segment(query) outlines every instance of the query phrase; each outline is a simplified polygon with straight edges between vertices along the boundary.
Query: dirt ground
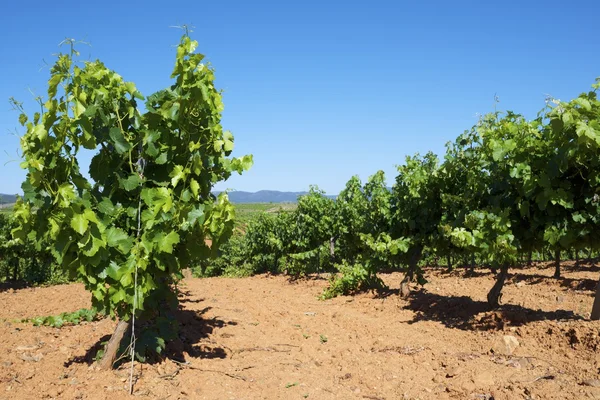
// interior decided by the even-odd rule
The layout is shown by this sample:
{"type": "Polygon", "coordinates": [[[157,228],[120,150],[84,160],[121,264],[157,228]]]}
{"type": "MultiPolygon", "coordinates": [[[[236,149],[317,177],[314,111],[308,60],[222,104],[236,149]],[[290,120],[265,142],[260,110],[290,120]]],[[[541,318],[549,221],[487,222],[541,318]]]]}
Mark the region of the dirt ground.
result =
{"type": "MultiPolygon", "coordinates": [[[[281,276],[262,276],[240,279],[186,279],[183,284],[181,319],[182,359],[150,365],[136,364],[134,397],[157,399],[572,399],[600,398],[600,322],[587,321],[600,268],[563,268],[564,279],[552,279],[553,268],[512,269],[499,310],[489,312],[484,299],[495,278],[485,270],[467,278],[464,271],[427,270],[428,284],[405,300],[396,295],[402,274],[382,275],[392,292],[379,297],[369,293],[323,301],[316,299],[328,282],[320,278],[291,282],[281,276]]],[[[90,306],[89,296],[79,284],[43,288],[1,289],[0,303],[0,399],[118,399],[127,397],[129,368],[107,372],[97,371],[90,361],[90,350],[111,333],[116,323],[108,319],[59,329],[18,322],[14,319],[62,313],[90,306]]]]}

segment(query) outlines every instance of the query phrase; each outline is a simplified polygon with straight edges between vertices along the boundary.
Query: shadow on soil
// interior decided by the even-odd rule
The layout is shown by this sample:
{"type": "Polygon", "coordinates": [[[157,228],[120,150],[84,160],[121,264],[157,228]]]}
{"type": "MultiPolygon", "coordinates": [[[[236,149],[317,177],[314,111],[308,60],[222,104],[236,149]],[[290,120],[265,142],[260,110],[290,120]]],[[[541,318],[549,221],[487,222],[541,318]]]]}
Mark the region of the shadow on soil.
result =
{"type": "MultiPolygon", "coordinates": [[[[164,357],[178,361],[184,362],[186,357],[185,353],[193,358],[222,359],[227,357],[226,349],[201,343],[201,341],[208,338],[218,329],[230,325],[238,325],[233,321],[226,321],[216,318],[204,318],[203,315],[212,308],[207,307],[201,310],[190,310],[180,309],[174,312],[174,318],[178,321],[179,325],[178,338],[168,343],[166,349],[164,357]]],[[[73,357],[63,364],[66,368],[73,364],[86,364],[91,365],[99,350],[103,349],[106,342],[110,339],[110,335],[106,335],[101,338],[83,355],[73,357]]],[[[157,362],[161,360],[150,360],[149,358],[148,363],[157,362]]],[[[123,341],[128,343],[129,339],[127,336],[123,341]]],[[[188,302],[198,302],[202,300],[191,300],[188,302]]],[[[181,301],[183,304],[187,301],[181,301]]]]}
{"type": "Polygon", "coordinates": [[[423,289],[411,293],[408,299],[408,305],[404,307],[415,312],[415,317],[407,323],[411,324],[423,321],[437,321],[448,327],[464,330],[500,330],[510,326],[520,326],[534,321],[547,320],[579,320],[584,319],[571,311],[559,310],[550,312],[531,309],[516,305],[503,305],[497,309],[491,310],[486,302],[476,301],[466,296],[444,296],[428,292],[423,289]]]}
{"type": "MultiPolygon", "coordinates": [[[[527,270],[532,267],[525,266],[513,267],[510,270],[510,274],[508,282],[517,283],[522,282],[528,285],[541,284],[543,283],[551,285],[557,284],[565,288],[573,290],[595,291],[598,281],[593,279],[581,278],[565,278],[567,277],[554,278],[552,275],[554,271],[554,266],[549,264],[549,266],[537,266],[534,268],[541,268],[546,267],[549,271],[549,275],[545,275],[537,273],[527,273],[527,270]]],[[[437,271],[432,271],[443,276],[457,276],[463,278],[475,278],[495,275],[488,269],[476,269],[473,271],[466,270],[461,268],[450,271],[445,270],[441,272],[437,271]]],[[[593,272],[600,271],[600,267],[593,265],[583,265],[577,266],[569,265],[565,265],[560,267],[562,272],[593,272]]]]}
{"type": "Polygon", "coordinates": [[[32,285],[22,281],[7,281],[9,282],[4,282],[0,283],[0,293],[5,291],[14,290],[18,290],[30,287],[32,287],[32,285]]]}
{"type": "Polygon", "coordinates": [[[480,268],[472,270],[460,267],[459,268],[455,268],[451,270],[445,268],[438,273],[442,276],[456,276],[464,278],[474,278],[486,276],[493,275],[492,271],[489,269],[480,268]]]}
{"type": "Polygon", "coordinates": [[[590,265],[583,265],[579,264],[581,265],[571,265],[561,266],[561,269],[565,271],[572,272],[600,272],[600,267],[594,264],[590,265]]]}
{"type": "Polygon", "coordinates": [[[180,289],[179,288],[178,297],[179,304],[194,303],[200,303],[204,301],[206,299],[202,298],[192,298],[193,294],[188,290],[184,290],[180,289]]]}
{"type": "Polygon", "coordinates": [[[331,277],[336,273],[332,271],[333,272],[328,272],[310,273],[306,275],[292,275],[294,274],[287,275],[287,279],[288,283],[292,284],[296,284],[304,282],[317,281],[329,281],[331,277]]]}
{"type": "Polygon", "coordinates": [[[556,278],[549,276],[538,274],[514,273],[510,275],[509,281],[514,283],[523,282],[529,285],[544,283],[552,285],[557,283],[562,287],[573,290],[579,290],[594,291],[598,283],[596,280],[583,278],[579,279],[562,277],[556,278]]]}

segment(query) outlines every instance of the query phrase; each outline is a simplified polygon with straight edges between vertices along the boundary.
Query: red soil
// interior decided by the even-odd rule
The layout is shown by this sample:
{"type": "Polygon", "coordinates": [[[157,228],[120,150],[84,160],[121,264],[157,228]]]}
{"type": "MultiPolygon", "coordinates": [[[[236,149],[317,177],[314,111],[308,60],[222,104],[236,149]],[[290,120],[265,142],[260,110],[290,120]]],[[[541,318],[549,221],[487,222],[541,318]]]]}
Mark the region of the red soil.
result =
{"type": "MultiPolygon", "coordinates": [[[[484,299],[495,278],[486,271],[466,279],[462,270],[448,274],[428,269],[428,284],[405,301],[396,294],[402,274],[382,275],[393,291],[382,298],[370,293],[324,301],[316,300],[327,283],[323,278],[290,282],[284,277],[260,276],[242,279],[186,279],[183,284],[181,344],[170,349],[179,353],[186,365],[170,360],[150,365],[136,364],[134,397],[160,399],[558,399],[600,398],[600,321],[588,322],[598,271],[596,267],[563,268],[565,279],[552,279],[553,268],[514,269],[504,289],[503,305],[498,311],[488,311],[484,299]],[[501,342],[506,335],[514,336],[520,344],[512,354],[506,354],[501,342]]],[[[116,323],[108,319],[64,328],[36,327],[14,319],[57,314],[90,306],[89,296],[80,284],[1,291],[0,299],[0,399],[118,399],[127,397],[128,364],[110,373],[95,370],[88,351],[111,334],[116,323]]]]}

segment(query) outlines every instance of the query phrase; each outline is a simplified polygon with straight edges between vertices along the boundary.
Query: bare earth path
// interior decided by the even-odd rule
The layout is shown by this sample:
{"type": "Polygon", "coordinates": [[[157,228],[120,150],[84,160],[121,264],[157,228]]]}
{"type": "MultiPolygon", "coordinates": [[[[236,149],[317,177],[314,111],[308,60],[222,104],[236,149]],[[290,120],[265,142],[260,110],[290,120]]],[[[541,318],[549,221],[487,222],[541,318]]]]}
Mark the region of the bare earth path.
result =
{"type": "MultiPolygon", "coordinates": [[[[393,292],[383,298],[368,294],[323,301],[316,300],[326,283],[322,278],[291,283],[284,277],[261,276],[243,279],[186,279],[182,285],[182,344],[170,350],[180,358],[152,365],[136,365],[135,398],[172,399],[578,399],[600,398],[600,322],[587,322],[599,269],[593,267],[576,272],[565,266],[563,280],[552,279],[552,268],[513,270],[504,292],[502,310],[489,313],[483,301],[493,282],[493,276],[485,271],[466,279],[462,271],[449,274],[428,270],[428,284],[406,301],[396,295],[402,274],[383,275],[393,292]],[[502,341],[507,334],[517,339],[519,345],[510,355],[502,341]]],[[[86,352],[113,331],[114,322],[107,320],[60,328],[38,327],[14,321],[21,318],[49,315],[90,306],[89,297],[80,284],[51,287],[0,291],[0,399],[118,399],[127,397],[127,367],[111,372],[96,372],[86,352]]]]}

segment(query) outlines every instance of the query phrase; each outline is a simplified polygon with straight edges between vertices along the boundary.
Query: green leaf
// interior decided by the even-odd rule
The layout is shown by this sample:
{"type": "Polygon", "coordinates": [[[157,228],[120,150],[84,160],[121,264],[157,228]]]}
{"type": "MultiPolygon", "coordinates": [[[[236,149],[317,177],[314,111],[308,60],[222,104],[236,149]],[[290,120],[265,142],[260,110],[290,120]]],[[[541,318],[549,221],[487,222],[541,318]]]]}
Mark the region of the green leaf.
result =
{"type": "MultiPolygon", "coordinates": [[[[105,243],[102,239],[95,236],[95,235],[91,234],[89,239],[86,244],[82,248],[82,252],[85,256],[90,257],[94,257],[98,252],[100,248],[105,247],[105,243]]],[[[98,261],[94,262],[94,259],[89,259],[88,262],[92,265],[96,265],[98,261]]]]}
{"type": "Polygon", "coordinates": [[[44,139],[48,136],[48,132],[47,131],[42,124],[37,124],[33,129],[32,134],[36,136],[39,140],[43,140],[44,139]]]}
{"type": "Polygon", "coordinates": [[[205,207],[201,206],[199,208],[195,209],[192,210],[188,215],[188,220],[190,224],[193,228],[196,224],[203,225],[205,216],[204,212],[204,208],[205,207]]]}
{"type": "Polygon", "coordinates": [[[253,164],[253,156],[251,155],[246,155],[241,158],[233,158],[231,161],[231,169],[241,174],[244,171],[249,170],[253,164]]]}
{"type": "Polygon", "coordinates": [[[131,286],[133,282],[132,274],[130,273],[126,273],[124,274],[123,274],[120,280],[121,285],[126,288],[131,286]]]}
{"type": "Polygon", "coordinates": [[[586,218],[582,215],[578,213],[573,213],[572,216],[573,221],[577,222],[578,223],[583,224],[586,222],[586,218]]]}
{"type": "Polygon", "coordinates": [[[116,290],[110,297],[110,299],[111,303],[115,304],[119,304],[121,302],[126,298],[126,294],[124,290],[122,289],[118,289],[120,290],[116,290]]]}
{"type": "Polygon", "coordinates": [[[216,140],[213,145],[214,147],[215,152],[219,152],[222,151],[223,145],[224,145],[224,141],[222,140],[216,140]]]}
{"type": "Polygon", "coordinates": [[[158,188],[148,188],[142,189],[141,197],[144,202],[147,206],[153,210],[153,214],[156,215],[160,212],[161,208],[163,212],[169,212],[173,205],[173,200],[170,193],[169,189],[162,187],[158,188]]]}
{"type": "Polygon", "coordinates": [[[581,137],[583,136],[588,138],[600,144],[600,142],[598,139],[598,133],[590,126],[584,122],[582,121],[578,121],[576,131],[578,136],[581,137]]]}
{"type": "Polygon", "coordinates": [[[89,209],[85,209],[83,213],[84,216],[88,221],[93,222],[96,224],[100,223],[99,222],[96,215],[93,210],[89,209]]]}
{"type": "Polygon", "coordinates": [[[154,158],[158,155],[158,149],[156,145],[161,136],[161,132],[157,130],[153,130],[145,132],[144,141],[146,145],[146,153],[154,158]]]}
{"type": "Polygon", "coordinates": [[[110,216],[114,216],[116,211],[115,207],[108,197],[103,197],[101,202],[99,203],[98,204],[98,210],[102,213],[110,216]]]}
{"type": "Polygon", "coordinates": [[[126,153],[131,149],[131,145],[125,138],[120,128],[113,127],[109,131],[109,135],[115,147],[116,151],[120,154],[126,153]]]}
{"type": "Polygon", "coordinates": [[[130,191],[131,191],[139,187],[143,181],[142,180],[142,179],[138,174],[134,173],[135,174],[130,174],[127,179],[121,181],[125,190],[130,191]]]}
{"type": "Polygon", "coordinates": [[[155,160],[156,164],[162,165],[166,163],[168,159],[167,157],[167,153],[166,152],[162,152],[155,160]]]}
{"type": "Polygon", "coordinates": [[[191,178],[190,181],[190,188],[194,196],[198,196],[200,187],[197,181],[193,178],[191,178]]]}
{"type": "Polygon", "coordinates": [[[171,107],[168,114],[171,120],[177,121],[179,114],[180,104],[178,103],[174,103],[171,107]]]}
{"type": "Polygon", "coordinates": [[[179,234],[175,232],[171,232],[165,236],[161,235],[156,237],[161,239],[157,240],[157,251],[172,254],[173,250],[173,246],[178,243],[179,243],[180,239],[179,234]]]}
{"type": "Polygon", "coordinates": [[[179,165],[175,165],[169,176],[172,178],[171,183],[173,187],[176,187],[178,182],[185,179],[186,173],[183,166],[179,165]]]}
{"type": "Polygon", "coordinates": [[[61,206],[66,207],[70,206],[72,201],[75,199],[75,195],[72,184],[66,183],[60,186],[58,190],[58,194],[60,198],[61,202],[61,206]]]}
{"type": "Polygon", "coordinates": [[[575,98],[574,102],[583,108],[588,111],[591,111],[591,103],[587,99],[583,97],[580,97],[576,99],[575,98]]]}
{"type": "Polygon", "coordinates": [[[223,134],[223,142],[224,140],[223,150],[228,153],[232,151],[234,147],[233,136],[231,132],[226,130],[223,134]]]}
{"type": "Polygon", "coordinates": [[[79,118],[81,114],[83,114],[85,111],[85,107],[79,100],[75,99],[74,101],[73,110],[73,114],[75,118],[79,118]]]}
{"type": "Polygon", "coordinates": [[[129,253],[133,245],[133,241],[134,239],[125,233],[125,231],[119,228],[112,227],[106,230],[106,241],[108,246],[118,248],[119,252],[125,255],[129,253]]]}
{"type": "Polygon", "coordinates": [[[81,235],[83,235],[87,230],[89,222],[85,217],[83,214],[75,214],[71,220],[70,225],[75,231],[81,235]]]}
{"type": "Polygon", "coordinates": [[[106,275],[114,280],[119,281],[122,275],[122,273],[119,266],[116,262],[112,261],[111,261],[108,267],[105,268],[104,272],[106,275]]]}
{"type": "Polygon", "coordinates": [[[56,74],[53,74],[48,82],[48,96],[51,98],[55,96],[57,92],[57,88],[59,84],[62,80],[63,79],[63,75],[58,73],[54,73],[56,74]]]}

